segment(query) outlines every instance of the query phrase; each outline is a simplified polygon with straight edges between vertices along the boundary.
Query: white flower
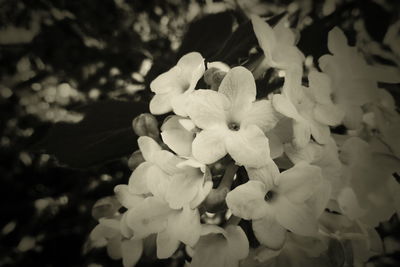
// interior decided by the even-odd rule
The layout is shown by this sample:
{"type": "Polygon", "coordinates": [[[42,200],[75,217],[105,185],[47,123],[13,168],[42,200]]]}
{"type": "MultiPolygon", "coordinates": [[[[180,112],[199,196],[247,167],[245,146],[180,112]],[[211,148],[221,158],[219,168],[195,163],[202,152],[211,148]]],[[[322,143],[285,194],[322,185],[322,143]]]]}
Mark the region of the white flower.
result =
{"type": "Polygon", "coordinates": [[[132,229],[134,238],[139,239],[149,236],[150,234],[157,233],[157,258],[168,258],[175,252],[181,242],[190,246],[194,246],[197,242],[200,236],[201,227],[200,224],[200,216],[197,209],[191,209],[188,205],[180,209],[171,209],[166,201],[158,195],[148,197],[138,206],[127,211],[126,224],[132,229]]]}
{"type": "Polygon", "coordinates": [[[305,202],[311,198],[321,181],[321,172],[320,168],[310,165],[304,162],[300,162],[288,170],[281,173],[275,177],[260,176],[253,178],[248,182],[237,187],[232,191],[228,193],[226,200],[228,206],[234,215],[248,220],[252,220],[253,229],[258,240],[263,244],[271,248],[276,249],[282,247],[286,234],[286,229],[300,235],[311,236],[317,233],[317,224],[316,217],[313,211],[305,202]]]}
{"type": "Polygon", "coordinates": [[[184,104],[186,95],[192,91],[193,91],[198,81],[203,75],[205,70],[204,59],[198,52],[192,52],[185,55],[178,61],[177,65],[172,68],[168,71],[158,76],[150,85],[151,89],[155,94],[150,103],[150,112],[154,114],[163,114],[174,110],[175,114],[182,115],[181,106],[184,104]]]}
{"type": "Polygon", "coordinates": [[[125,213],[122,220],[127,227],[120,229],[125,236],[133,236],[134,240],[142,239],[152,234],[157,233],[157,257],[162,258],[167,258],[171,256],[182,242],[191,246],[195,245],[200,235],[200,219],[198,210],[190,208],[190,204],[195,207],[204,200],[212,186],[204,181],[203,174],[194,173],[195,167],[188,167],[185,160],[179,158],[170,152],[164,150],[152,139],[148,137],[140,137],[138,141],[140,149],[146,161],[137,167],[130,178],[128,185],[117,185],[114,190],[118,199],[122,205],[128,209],[125,213]],[[183,195],[174,195],[175,192],[189,190],[183,195]],[[177,167],[180,162],[185,167],[177,167]],[[176,183],[181,180],[182,184],[176,183]],[[180,173],[183,175],[174,176],[180,173]]]}
{"type": "Polygon", "coordinates": [[[264,52],[265,58],[264,63],[268,66],[284,70],[293,69],[293,68],[297,69],[301,67],[304,60],[304,56],[301,52],[295,45],[295,35],[290,28],[285,27],[285,23],[287,23],[287,19],[283,19],[273,28],[257,15],[252,15],[251,19],[254,31],[260,46],[264,52]]]}
{"type": "Polygon", "coordinates": [[[309,87],[305,88],[305,92],[315,103],[312,109],[312,115],[315,120],[320,123],[326,125],[334,126],[339,125],[342,121],[344,116],[344,112],[340,108],[340,107],[334,104],[332,100],[332,92],[331,81],[328,75],[324,73],[316,71],[311,71],[308,76],[309,83],[309,87]]]}
{"type": "Polygon", "coordinates": [[[284,88],[282,94],[274,94],[272,99],[273,107],[279,112],[285,116],[292,119],[293,135],[293,143],[298,147],[303,147],[307,145],[312,135],[319,143],[323,144],[327,142],[330,135],[330,131],[328,126],[317,121],[314,117],[313,111],[315,104],[305,92],[305,88],[300,85],[291,85],[294,86],[290,88],[288,87],[284,88]]]}
{"type": "Polygon", "coordinates": [[[141,192],[147,196],[138,204],[128,207],[125,222],[132,232],[134,239],[142,239],[152,234],[157,233],[157,256],[160,258],[169,258],[175,251],[181,242],[191,246],[196,244],[200,236],[200,219],[198,209],[191,209],[188,204],[176,209],[172,209],[166,199],[168,195],[168,190],[170,187],[170,177],[165,176],[156,178],[156,183],[149,183],[146,191],[141,192]]]}
{"type": "Polygon", "coordinates": [[[396,105],[394,100],[390,93],[383,89],[379,89],[379,97],[374,104],[370,105],[369,109],[369,113],[364,114],[363,119],[375,132],[370,135],[377,138],[389,149],[388,153],[392,154],[400,159],[400,142],[399,138],[400,132],[400,116],[396,110],[396,105]]]}
{"type": "Polygon", "coordinates": [[[204,225],[202,231],[202,236],[194,248],[194,253],[192,259],[192,261],[189,266],[192,267],[201,267],[205,266],[216,267],[232,267],[239,266],[239,261],[247,256],[249,251],[249,245],[246,234],[244,232],[239,226],[233,225],[228,225],[225,229],[212,225],[204,225]]]}
{"type": "Polygon", "coordinates": [[[189,204],[190,208],[195,208],[201,204],[205,199],[210,192],[213,186],[212,177],[210,170],[206,166],[195,161],[190,159],[177,165],[182,169],[182,172],[172,175],[171,180],[168,191],[166,196],[166,200],[169,204],[171,208],[177,209],[189,204]]]}
{"type": "Polygon", "coordinates": [[[326,266],[326,259],[324,255],[328,248],[328,238],[320,235],[316,237],[309,237],[299,236],[292,233],[287,233],[287,240],[282,248],[278,250],[271,249],[267,247],[261,246],[257,248],[253,251],[253,260],[247,259],[248,264],[242,264],[243,267],[247,266],[260,267],[265,266],[284,267],[288,266],[299,267],[307,266],[308,267],[313,267],[326,266]]]}
{"type": "Polygon", "coordinates": [[[259,166],[263,164],[265,157],[270,157],[268,140],[264,133],[274,127],[278,119],[269,100],[265,100],[255,101],[256,97],[256,88],[254,79],[250,71],[242,67],[235,67],[229,71],[223,80],[217,92],[210,90],[196,90],[190,96],[190,103],[187,109],[187,113],[196,126],[203,130],[196,135],[192,145],[192,152],[195,158],[201,162],[207,164],[211,164],[225,156],[227,153],[239,164],[250,166],[259,166]]]}
{"type": "MultiPolygon", "coordinates": [[[[299,163],[297,162],[305,161],[313,165],[320,167],[324,180],[323,184],[326,184],[319,190],[323,197],[328,197],[327,201],[330,197],[330,188],[332,188],[332,197],[335,198],[339,192],[343,187],[342,170],[342,165],[339,159],[337,146],[333,138],[329,138],[329,140],[326,145],[321,145],[311,142],[303,148],[297,148],[290,144],[285,144],[285,153],[294,164],[299,163]]],[[[325,201],[319,201],[321,204],[325,201]]]]}
{"type": "Polygon", "coordinates": [[[344,165],[344,176],[347,186],[344,190],[338,197],[338,202],[343,213],[352,219],[359,219],[370,226],[375,227],[381,222],[389,219],[397,210],[398,199],[395,197],[400,192],[395,193],[400,187],[392,176],[393,173],[400,170],[400,161],[393,156],[373,152],[369,144],[357,137],[352,137],[345,141],[341,149],[340,158],[344,165]],[[359,212],[360,208],[363,212],[359,212]]]}
{"type": "Polygon", "coordinates": [[[388,82],[388,83],[399,82],[399,71],[388,70],[381,67],[376,67],[368,65],[360,53],[358,53],[357,48],[348,46],[346,36],[337,26],[328,33],[328,49],[334,55],[324,55],[319,60],[319,65],[322,70],[329,75],[332,82],[332,89],[333,103],[339,107],[345,114],[343,124],[350,129],[356,129],[360,128],[363,114],[361,107],[368,103],[373,103],[378,97],[378,92],[377,81],[388,82]]]}
{"type": "Polygon", "coordinates": [[[129,180],[129,190],[135,194],[143,194],[148,192],[150,187],[157,187],[162,188],[167,181],[169,181],[171,175],[183,171],[176,165],[184,161],[169,151],[164,150],[150,137],[143,136],[138,138],[138,145],[146,162],[141,163],[133,172],[129,180]]]}
{"type": "Polygon", "coordinates": [[[121,217],[109,219],[103,218],[99,220],[99,224],[94,228],[90,234],[90,238],[95,246],[100,246],[107,245],[107,252],[109,256],[113,259],[122,259],[124,267],[132,267],[136,265],[140,258],[142,254],[143,250],[143,239],[133,239],[124,237],[121,233],[121,217]]]}

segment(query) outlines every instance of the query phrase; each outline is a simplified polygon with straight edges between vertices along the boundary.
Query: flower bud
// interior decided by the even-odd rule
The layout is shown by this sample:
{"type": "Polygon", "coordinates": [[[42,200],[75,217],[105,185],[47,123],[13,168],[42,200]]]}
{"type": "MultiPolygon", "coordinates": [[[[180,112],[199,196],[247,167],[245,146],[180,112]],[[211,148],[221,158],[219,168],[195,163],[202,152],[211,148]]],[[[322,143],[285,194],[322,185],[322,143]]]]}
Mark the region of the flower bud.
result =
{"type": "Polygon", "coordinates": [[[160,133],[158,127],[158,123],[155,117],[152,115],[148,113],[143,113],[136,117],[132,122],[132,126],[135,133],[139,136],[147,136],[152,138],[157,141],[159,140],[159,135],[160,133]]]}
{"type": "Polygon", "coordinates": [[[93,206],[92,209],[92,217],[98,220],[101,218],[114,216],[116,212],[120,209],[121,205],[118,201],[115,196],[110,196],[99,199],[93,206]]]}
{"type": "Polygon", "coordinates": [[[128,166],[132,171],[136,169],[136,167],[140,165],[141,163],[145,161],[140,150],[135,150],[137,151],[133,152],[128,161],[128,166]]]}
{"type": "Polygon", "coordinates": [[[210,85],[212,90],[218,90],[220,84],[227,73],[228,72],[226,72],[214,67],[211,67],[205,72],[204,77],[204,81],[209,85],[210,85]]]}

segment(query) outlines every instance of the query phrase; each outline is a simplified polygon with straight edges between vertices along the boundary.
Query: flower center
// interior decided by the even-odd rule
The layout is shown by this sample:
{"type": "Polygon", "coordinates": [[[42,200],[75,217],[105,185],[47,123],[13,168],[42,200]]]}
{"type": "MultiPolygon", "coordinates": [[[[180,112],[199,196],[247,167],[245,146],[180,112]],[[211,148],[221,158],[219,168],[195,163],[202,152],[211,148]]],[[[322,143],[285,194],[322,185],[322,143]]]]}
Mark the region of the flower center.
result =
{"type": "Polygon", "coordinates": [[[264,197],[264,200],[267,202],[269,202],[273,200],[276,194],[275,192],[270,190],[271,191],[268,191],[264,197]]]}
{"type": "Polygon", "coordinates": [[[233,131],[238,131],[240,129],[240,125],[238,123],[232,122],[228,124],[228,128],[233,131]]]}

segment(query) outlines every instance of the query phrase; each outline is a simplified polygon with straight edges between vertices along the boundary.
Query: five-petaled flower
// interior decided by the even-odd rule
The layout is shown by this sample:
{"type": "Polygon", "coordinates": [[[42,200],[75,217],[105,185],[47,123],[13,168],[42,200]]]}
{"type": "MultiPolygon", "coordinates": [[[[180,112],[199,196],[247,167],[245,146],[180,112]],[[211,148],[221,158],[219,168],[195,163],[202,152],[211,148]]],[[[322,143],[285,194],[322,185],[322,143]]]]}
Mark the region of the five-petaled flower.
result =
{"type": "Polygon", "coordinates": [[[311,207],[307,202],[313,195],[316,189],[322,180],[320,168],[312,166],[305,162],[300,162],[290,169],[283,172],[276,176],[260,176],[247,182],[237,187],[227,195],[226,201],[233,214],[247,220],[252,220],[253,229],[258,240],[263,244],[271,248],[277,249],[283,245],[286,233],[286,229],[300,235],[309,236],[315,235],[317,230],[317,222],[315,214],[311,207]]]}
{"type": "Polygon", "coordinates": [[[255,167],[261,166],[264,162],[264,158],[270,156],[268,140],[264,133],[274,127],[279,118],[273,109],[270,100],[262,100],[256,101],[256,87],[254,79],[250,71],[242,67],[235,67],[229,71],[223,80],[217,92],[210,90],[196,90],[190,95],[187,113],[196,126],[203,130],[196,135],[192,145],[192,152],[195,158],[206,164],[211,164],[225,156],[228,153],[238,164],[255,167]]]}

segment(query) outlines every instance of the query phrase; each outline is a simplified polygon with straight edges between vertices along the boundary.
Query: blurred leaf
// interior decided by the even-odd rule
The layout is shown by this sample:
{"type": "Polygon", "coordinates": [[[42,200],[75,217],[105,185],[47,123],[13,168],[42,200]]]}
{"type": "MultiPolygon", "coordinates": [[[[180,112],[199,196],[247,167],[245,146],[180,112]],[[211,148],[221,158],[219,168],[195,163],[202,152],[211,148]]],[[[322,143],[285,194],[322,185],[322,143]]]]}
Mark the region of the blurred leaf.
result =
{"type": "Polygon", "coordinates": [[[365,1],[360,7],[362,12],[366,29],[369,34],[375,41],[382,42],[383,39],[391,22],[392,22],[393,17],[391,13],[387,11],[380,5],[371,1],[365,1]]]}
{"type": "Polygon", "coordinates": [[[108,100],[87,105],[74,111],[85,114],[84,119],[78,123],[74,124],[66,123],[58,123],[52,126],[44,138],[32,147],[36,150],[43,150],[47,153],[55,155],[61,162],[66,164],[70,167],[77,168],[84,168],[123,156],[128,155],[137,149],[137,138],[131,126],[133,118],[142,113],[148,111],[147,105],[139,102],[128,102],[113,100],[108,100]]]}
{"type": "MultiPolygon", "coordinates": [[[[237,63],[238,58],[247,57],[250,49],[258,43],[257,39],[254,32],[252,24],[250,20],[249,20],[241,24],[230,36],[225,42],[219,51],[213,56],[208,61],[222,61],[230,65],[237,63]]],[[[275,16],[267,20],[268,24],[272,26],[276,25],[277,23],[286,13],[283,13],[275,16]]]]}
{"type": "Polygon", "coordinates": [[[186,33],[183,39],[182,44],[177,54],[178,58],[189,52],[196,51],[201,53],[203,57],[207,58],[216,52],[230,35],[232,33],[233,21],[233,17],[231,12],[224,12],[220,13],[207,15],[195,21],[190,24],[186,33]]]}

